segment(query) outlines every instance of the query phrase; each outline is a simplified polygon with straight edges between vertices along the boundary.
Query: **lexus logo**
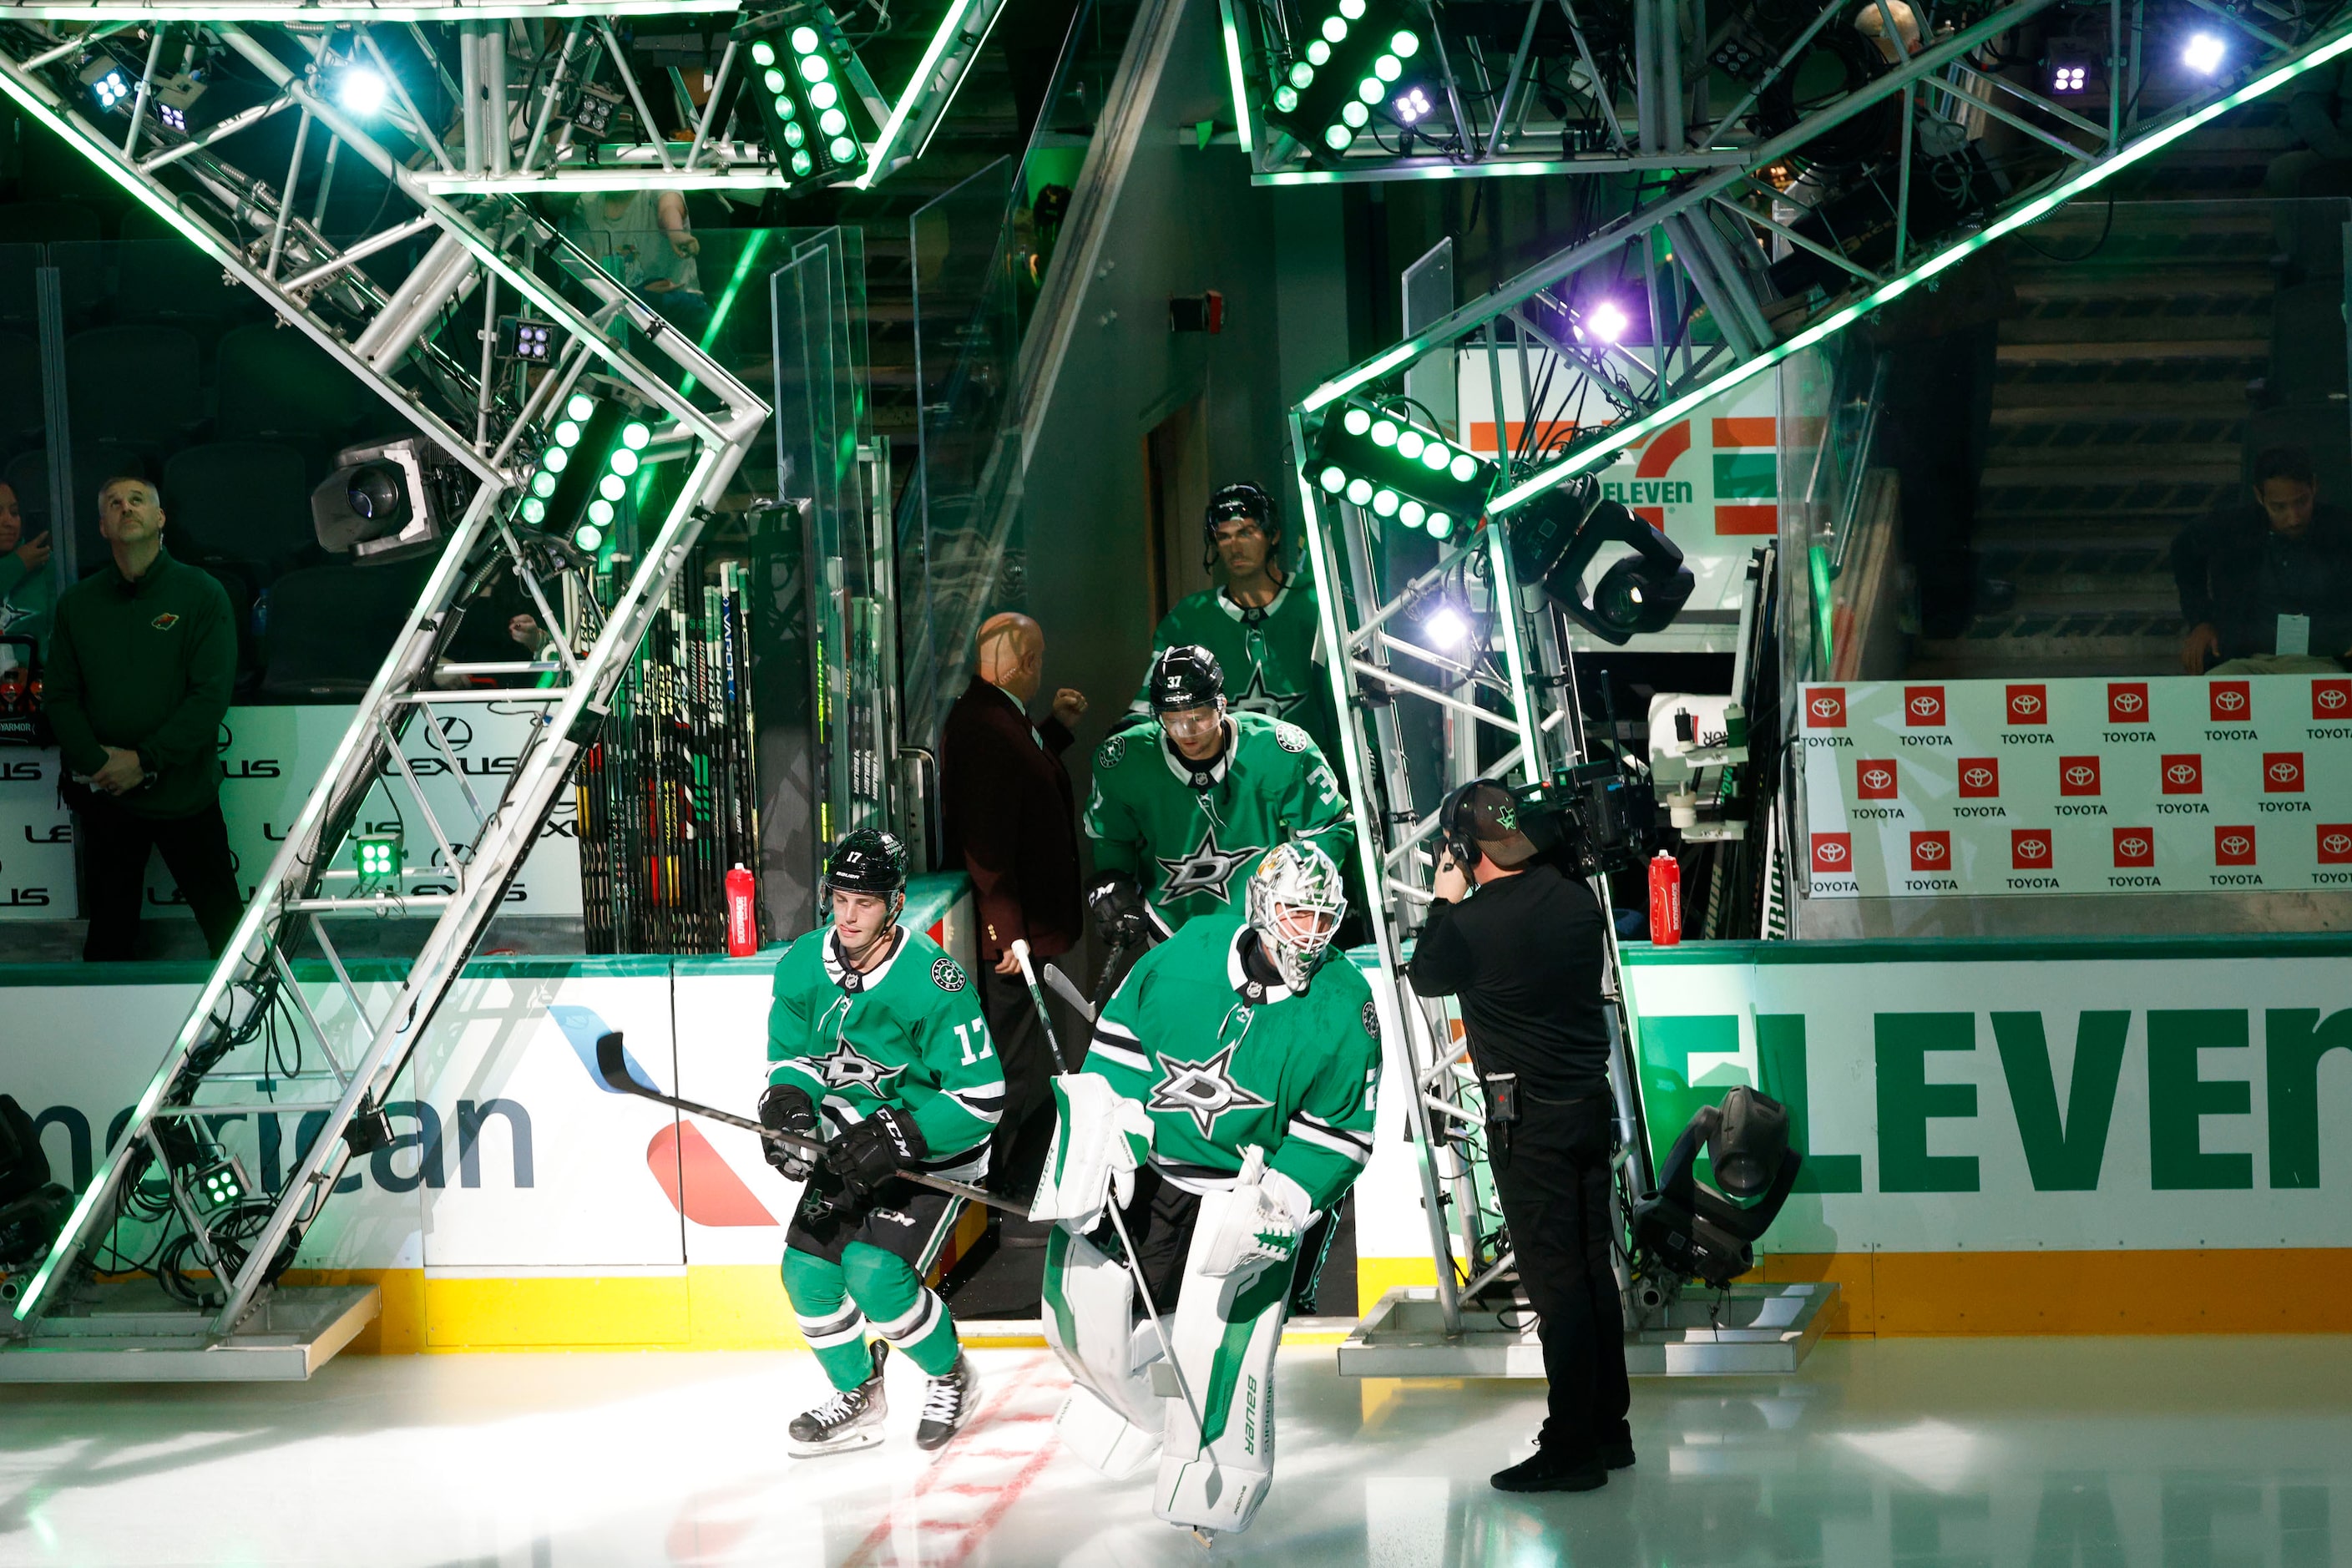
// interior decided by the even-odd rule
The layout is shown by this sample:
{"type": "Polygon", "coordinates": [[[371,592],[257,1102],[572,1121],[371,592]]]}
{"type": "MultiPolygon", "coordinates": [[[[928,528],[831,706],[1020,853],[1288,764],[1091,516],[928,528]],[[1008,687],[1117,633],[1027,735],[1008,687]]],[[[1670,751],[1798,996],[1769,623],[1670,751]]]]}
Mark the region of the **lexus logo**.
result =
{"type": "Polygon", "coordinates": [[[460,716],[443,717],[437,721],[444,739],[452,751],[463,754],[470,746],[473,737],[469,722],[460,716]]]}
{"type": "Polygon", "coordinates": [[[226,755],[233,744],[233,733],[229,726],[224,721],[218,727],[215,743],[215,755],[226,755]]]}

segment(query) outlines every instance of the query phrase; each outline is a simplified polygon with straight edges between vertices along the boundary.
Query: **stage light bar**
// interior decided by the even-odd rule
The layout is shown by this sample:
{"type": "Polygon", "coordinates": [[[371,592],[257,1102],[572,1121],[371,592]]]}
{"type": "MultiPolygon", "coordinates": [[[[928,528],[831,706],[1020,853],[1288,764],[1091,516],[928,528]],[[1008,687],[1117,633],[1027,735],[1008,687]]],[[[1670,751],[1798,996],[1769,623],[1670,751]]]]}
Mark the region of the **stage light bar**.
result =
{"type": "MultiPolygon", "coordinates": [[[[1336,8],[1321,18],[1297,58],[1276,62],[1268,120],[1283,128],[1318,160],[1341,156],[1369,129],[1373,105],[1409,104],[1413,88],[1403,80],[1410,62],[1421,55],[1424,43],[1402,7],[1363,0],[1337,0],[1336,8]]],[[[1425,93],[1419,112],[1404,122],[1415,123],[1428,111],[1425,93]]]]}
{"type": "Polygon", "coordinates": [[[797,182],[830,184],[858,176],[866,167],[867,150],[855,118],[859,110],[845,66],[846,51],[812,19],[803,19],[779,32],[753,38],[749,48],[751,92],[777,163],[797,182]]]}
{"type": "Polygon", "coordinates": [[[523,524],[556,532],[569,528],[572,543],[585,555],[600,554],[612,543],[629,479],[643,466],[642,454],[651,440],[651,426],[620,405],[575,392],[551,429],[533,474],[527,482],[519,514],[523,524]]]}
{"type": "Polygon", "coordinates": [[[1397,411],[1366,400],[1352,399],[1326,416],[1307,469],[1317,488],[1328,496],[1367,509],[1384,521],[1391,518],[1443,540],[1458,525],[1474,522],[1486,510],[1486,498],[1501,476],[1500,464],[1466,452],[1397,411]]]}

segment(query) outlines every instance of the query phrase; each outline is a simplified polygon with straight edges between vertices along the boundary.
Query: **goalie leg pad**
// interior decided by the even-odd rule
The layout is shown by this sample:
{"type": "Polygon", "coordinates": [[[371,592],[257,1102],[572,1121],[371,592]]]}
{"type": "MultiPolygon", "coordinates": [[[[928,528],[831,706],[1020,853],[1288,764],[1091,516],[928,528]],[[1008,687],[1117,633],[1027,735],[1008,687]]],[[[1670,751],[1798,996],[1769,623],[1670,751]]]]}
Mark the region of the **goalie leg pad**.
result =
{"type": "Polygon", "coordinates": [[[1198,1427],[1183,1398],[1166,1401],[1165,1438],[1154,1499],[1154,1514],[1171,1523],[1229,1533],[1245,1531],[1271,1484],[1275,1447],[1273,1367],[1286,1312],[1291,1267],[1262,1267],[1237,1272],[1211,1273],[1221,1236],[1227,1234],[1228,1206],[1256,1202],[1246,1188],[1204,1195],[1187,1262],[1172,1333],[1177,1364],[1202,1417],[1198,1427]]]}
{"type": "MultiPolygon", "coordinates": [[[[1043,1325],[1046,1339],[1081,1389],[1102,1405],[1106,1415],[1139,1428],[1148,1446],[1156,1447],[1161,1427],[1160,1404],[1138,1360],[1138,1345],[1148,1340],[1157,1348],[1149,1325],[1135,1326],[1135,1287],[1129,1268],[1058,1226],[1048,1237],[1042,1290],[1043,1325]]],[[[1086,1447],[1073,1450],[1095,1464],[1086,1447]]]]}

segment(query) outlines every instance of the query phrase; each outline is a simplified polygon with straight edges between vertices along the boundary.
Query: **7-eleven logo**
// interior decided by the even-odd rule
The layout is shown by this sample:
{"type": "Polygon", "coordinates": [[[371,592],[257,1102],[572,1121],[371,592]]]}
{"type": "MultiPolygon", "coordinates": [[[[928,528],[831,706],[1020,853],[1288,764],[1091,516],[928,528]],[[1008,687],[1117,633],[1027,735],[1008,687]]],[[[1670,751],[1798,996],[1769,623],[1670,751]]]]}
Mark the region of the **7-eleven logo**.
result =
{"type": "Polygon", "coordinates": [[[1769,414],[1692,418],[1664,426],[1641,447],[1631,480],[1604,479],[1603,493],[1663,531],[1669,531],[1670,516],[1685,533],[1709,519],[1715,535],[1768,535],[1777,532],[1779,519],[1775,416],[1769,414]]]}

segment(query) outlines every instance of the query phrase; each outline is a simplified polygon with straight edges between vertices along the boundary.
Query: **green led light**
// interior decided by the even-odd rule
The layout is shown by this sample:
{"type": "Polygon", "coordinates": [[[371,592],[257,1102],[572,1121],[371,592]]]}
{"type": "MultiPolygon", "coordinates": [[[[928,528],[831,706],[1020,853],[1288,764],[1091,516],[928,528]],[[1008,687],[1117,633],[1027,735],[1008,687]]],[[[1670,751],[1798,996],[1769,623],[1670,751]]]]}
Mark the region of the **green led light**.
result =
{"type": "Polygon", "coordinates": [[[1340,492],[1346,484],[1346,476],[1342,469],[1336,466],[1327,466],[1318,476],[1318,483],[1325,491],[1334,494],[1340,492]]]}
{"type": "Polygon", "coordinates": [[[1341,109],[1341,119],[1349,128],[1361,129],[1369,121],[1369,110],[1364,101],[1349,100],[1341,109]]]}
{"type": "Polygon", "coordinates": [[[1390,41],[1390,52],[1401,59],[1412,58],[1418,51],[1420,45],[1416,35],[1410,31],[1400,29],[1390,41]]]}
{"type": "Polygon", "coordinates": [[[772,45],[762,40],[754,43],[751,51],[754,64],[761,67],[774,66],[778,58],[772,45]]]}
{"type": "Polygon", "coordinates": [[[525,500],[521,509],[521,516],[526,523],[536,526],[543,522],[548,510],[543,500],[534,496],[525,500]]]}
{"type": "Polygon", "coordinates": [[[1453,526],[1453,521],[1448,515],[1441,512],[1431,512],[1426,516],[1425,526],[1432,538],[1442,540],[1449,534],[1453,526]]]}
{"type": "MultiPolygon", "coordinates": [[[[766,90],[772,94],[783,94],[787,89],[788,79],[781,69],[771,68],[763,74],[762,80],[766,90]]],[[[780,111],[787,101],[780,97],[778,103],[780,111]]]]}
{"type": "Polygon", "coordinates": [[[856,162],[860,154],[855,140],[843,135],[830,142],[829,152],[832,158],[837,164],[847,164],[856,162]]]}
{"type": "Polygon", "coordinates": [[[1400,435],[1395,444],[1400,456],[1409,458],[1419,457],[1429,443],[1419,431],[1407,427],[1400,435]]]}
{"type": "Polygon", "coordinates": [[[1428,514],[1426,509],[1418,500],[1405,500],[1399,508],[1399,519],[1408,526],[1419,527],[1428,514]]]}
{"type": "Polygon", "coordinates": [[[1393,515],[1399,509],[1399,498],[1394,491],[1382,488],[1374,494],[1371,504],[1373,511],[1378,515],[1383,517],[1393,515]]]}
{"type": "Polygon", "coordinates": [[[557,446],[567,449],[576,446],[582,438],[583,432],[579,424],[568,419],[557,424],[553,433],[553,438],[557,446]]]}
{"type": "MultiPolygon", "coordinates": [[[[1426,447],[1419,458],[1423,466],[1433,472],[1447,472],[1451,452],[1443,443],[1432,441],[1426,447]]],[[[1465,474],[1462,478],[1467,479],[1469,475],[1465,474]]]]}
{"type": "Polygon", "coordinates": [[[798,53],[806,54],[815,50],[819,46],[820,40],[815,29],[805,25],[794,28],[790,36],[791,46],[798,53]]]}
{"type": "Polygon", "coordinates": [[[804,130],[797,121],[787,124],[784,128],[784,138],[789,147],[798,148],[803,145],[807,135],[804,130]]]}
{"type": "Polygon", "coordinates": [[[586,514],[591,522],[600,527],[609,527],[614,520],[615,510],[610,501],[600,498],[590,502],[586,514]]]}
{"type": "Polygon", "coordinates": [[[1399,426],[1392,421],[1383,418],[1373,424],[1370,428],[1370,438],[1374,444],[1384,447],[1393,446],[1396,442],[1400,434],[1399,426]]]}
{"type": "Polygon", "coordinates": [[[542,454],[541,461],[548,472],[560,473],[569,465],[570,452],[562,447],[551,447],[542,454]]]}
{"type": "Polygon", "coordinates": [[[1320,31],[1323,38],[1335,45],[1344,40],[1349,30],[1348,23],[1340,17],[1333,16],[1326,19],[1321,26],[1320,31]]]}
{"type": "Polygon", "coordinates": [[[826,81],[816,84],[808,90],[811,105],[820,110],[834,108],[839,101],[839,90],[832,82],[826,81]]]}
{"type": "Polygon", "coordinates": [[[1360,99],[1366,104],[1376,102],[1383,96],[1383,86],[1376,78],[1366,78],[1360,81],[1357,91],[1360,99]]]}
{"type": "Polygon", "coordinates": [[[1329,46],[1319,37],[1308,43],[1306,58],[1313,66],[1318,68],[1328,63],[1332,55],[1329,46]]]}
{"type": "Polygon", "coordinates": [[[1398,79],[1402,73],[1402,68],[1399,59],[1393,54],[1382,54],[1374,60],[1372,69],[1375,77],[1383,83],[1392,82],[1398,79]]]}
{"type": "Polygon", "coordinates": [[[1333,124],[1327,129],[1324,135],[1327,147],[1335,152],[1345,150],[1353,141],[1353,134],[1345,124],[1333,124]]]}
{"type": "Polygon", "coordinates": [[[1366,503],[1371,497],[1373,488],[1370,481],[1360,477],[1350,479],[1344,493],[1349,502],[1360,506],[1366,503]]]}
{"type": "Polygon", "coordinates": [[[1291,88],[1302,89],[1311,85],[1315,76],[1315,67],[1306,61],[1302,60],[1293,64],[1287,76],[1291,88]]]}
{"type": "Polygon", "coordinates": [[[1457,481],[1467,482],[1473,479],[1476,472],[1477,467],[1476,460],[1467,454],[1455,454],[1450,465],[1450,473],[1457,481]]]}
{"type": "Polygon", "coordinates": [[[831,68],[827,61],[820,55],[810,55],[803,58],[799,63],[799,70],[803,79],[812,83],[824,81],[829,77],[831,68]]]}
{"type": "MultiPolygon", "coordinates": [[[[1286,83],[1276,89],[1274,97],[1276,108],[1279,111],[1286,113],[1296,110],[1298,100],[1297,90],[1286,83]]],[[[1306,70],[1310,68],[1303,65],[1294,68],[1294,70],[1306,70]]]]}
{"type": "Polygon", "coordinates": [[[810,174],[814,166],[812,155],[804,149],[793,152],[791,159],[791,166],[794,174],[805,176],[810,174]]]}
{"type": "Polygon", "coordinates": [[[614,452],[610,460],[610,466],[613,472],[625,478],[635,473],[640,466],[640,458],[635,452],[624,447],[614,452]]]}
{"type": "Polygon", "coordinates": [[[604,537],[601,530],[592,525],[583,524],[574,531],[573,542],[576,548],[585,553],[593,553],[601,549],[604,537]]]}
{"type": "Polygon", "coordinates": [[[651,438],[650,427],[641,421],[631,421],[622,429],[621,439],[623,447],[633,452],[642,451],[648,444],[651,438]]]}
{"type": "Polygon", "coordinates": [[[838,137],[845,132],[847,124],[846,117],[842,110],[835,108],[824,111],[819,118],[819,126],[822,132],[828,137],[838,137]]]}
{"type": "Polygon", "coordinates": [[[573,394],[566,404],[565,416],[572,421],[585,421],[593,416],[596,407],[595,400],[583,394],[573,394]]]}
{"type": "Polygon", "coordinates": [[[558,481],[552,473],[542,470],[533,477],[530,486],[532,495],[542,499],[551,496],[557,487],[558,481]]]}
{"type": "Polygon", "coordinates": [[[1365,0],[1340,0],[1338,9],[1342,16],[1351,21],[1359,19],[1363,16],[1367,7],[1365,0]]]}
{"type": "Polygon", "coordinates": [[[627,488],[625,479],[620,475],[609,473],[599,481],[599,495],[606,500],[618,502],[625,494],[627,488]]]}
{"type": "Polygon", "coordinates": [[[1361,436],[1370,427],[1371,416],[1368,410],[1356,406],[1350,406],[1344,411],[1342,416],[1343,426],[1349,435],[1361,436]]]}

